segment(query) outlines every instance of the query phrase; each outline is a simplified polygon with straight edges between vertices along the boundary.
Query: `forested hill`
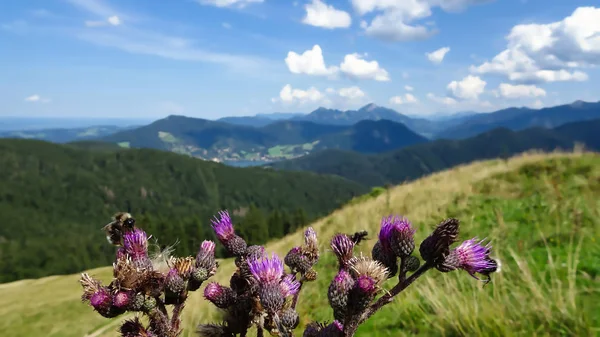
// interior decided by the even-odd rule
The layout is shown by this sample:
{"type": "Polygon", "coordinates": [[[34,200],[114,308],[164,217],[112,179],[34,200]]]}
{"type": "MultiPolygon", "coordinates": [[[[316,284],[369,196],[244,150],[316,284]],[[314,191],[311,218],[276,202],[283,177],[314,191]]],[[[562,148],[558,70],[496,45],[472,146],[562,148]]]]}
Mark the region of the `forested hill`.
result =
{"type": "Polygon", "coordinates": [[[521,131],[512,131],[506,128],[499,128],[470,138],[459,140],[442,140],[411,146],[396,150],[375,155],[368,155],[350,151],[326,150],[295,159],[278,162],[268,165],[274,168],[286,170],[308,171],[326,174],[334,174],[369,186],[381,186],[385,184],[397,184],[458,165],[475,161],[509,156],[530,150],[552,151],[558,148],[571,149],[577,143],[585,144],[589,150],[600,150],[600,119],[570,123],[552,129],[532,128],[521,131]]]}
{"type": "Polygon", "coordinates": [[[95,151],[32,140],[5,140],[0,140],[0,212],[2,223],[0,227],[0,282],[58,274],[71,273],[112,262],[110,252],[115,249],[108,244],[101,229],[115,212],[123,210],[132,212],[148,231],[161,239],[160,244],[172,244],[178,241],[176,248],[179,254],[192,254],[203,238],[212,237],[208,221],[218,210],[226,208],[234,211],[234,219],[242,234],[252,243],[265,242],[268,238],[279,237],[317,217],[327,214],[352,198],[366,192],[366,188],[356,183],[334,176],[322,176],[306,172],[279,172],[263,168],[236,168],[172,153],[146,149],[95,151]]]}

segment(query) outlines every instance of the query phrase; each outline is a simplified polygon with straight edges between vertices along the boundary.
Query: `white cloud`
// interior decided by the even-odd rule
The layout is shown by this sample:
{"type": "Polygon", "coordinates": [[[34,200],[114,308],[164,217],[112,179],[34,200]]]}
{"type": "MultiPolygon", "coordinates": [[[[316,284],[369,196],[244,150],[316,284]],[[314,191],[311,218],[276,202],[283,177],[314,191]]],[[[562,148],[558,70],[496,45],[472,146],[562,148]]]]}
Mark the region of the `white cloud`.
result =
{"type": "Polygon", "coordinates": [[[477,76],[469,75],[464,78],[460,81],[453,81],[448,84],[447,89],[455,98],[469,100],[476,100],[480,94],[484,92],[485,87],[487,83],[477,76]]]}
{"type": "Polygon", "coordinates": [[[407,91],[413,91],[414,89],[412,86],[406,85],[405,84],[404,89],[407,91]]]}
{"type": "Polygon", "coordinates": [[[44,98],[37,94],[35,94],[25,98],[26,103],[27,102],[40,103],[49,103],[51,100],[47,98],[44,98]]]}
{"type": "Polygon", "coordinates": [[[300,55],[292,51],[288,52],[285,62],[287,64],[289,71],[295,74],[320,75],[333,75],[338,71],[337,67],[326,67],[320,46],[315,44],[312,49],[304,52],[300,55]]]}
{"type": "MultiPolygon", "coordinates": [[[[298,103],[302,104],[307,103],[315,103],[323,100],[326,96],[314,87],[311,87],[306,90],[298,89],[293,89],[290,84],[286,84],[281,90],[279,96],[279,100],[284,103],[290,104],[291,103],[298,103]]],[[[272,101],[277,101],[277,99],[272,99],[272,101]]]]}
{"type": "Polygon", "coordinates": [[[414,22],[431,16],[433,7],[439,7],[443,10],[449,12],[454,12],[462,10],[468,6],[480,3],[488,2],[490,0],[352,0],[353,7],[358,14],[363,16],[372,12],[379,12],[370,23],[365,22],[360,25],[367,34],[384,40],[395,41],[405,41],[425,39],[437,33],[437,30],[427,28],[428,22],[423,25],[414,22]]]}
{"type": "Polygon", "coordinates": [[[365,60],[363,56],[356,53],[345,55],[344,59],[339,67],[335,66],[326,66],[322,51],[319,45],[314,45],[312,49],[304,51],[301,55],[292,51],[288,52],[285,62],[290,72],[297,74],[302,74],[318,76],[328,76],[332,77],[341,71],[344,74],[351,78],[360,79],[369,79],[379,81],[389,81],[390,79],[388,72],[380,66],[378,62],[374,60],[370,61],[365,60]]]}
{"type": "Polygon", "coordinates": [[[413,95],[407,92],[404,96],[400,95],[391,97],[388,102],[391,104],[399,105],[406,104],[418,103],[418,99],[413,95]]]}
{"type": "Polygon", "coordinates": [[[119,17],[115,15],[111,16],[107,19],[108,23],[114,26],[117,26],[121,24],[121,21],[119,17]]]}
{"type": "Polygon", "coordinates": [[[223,28],[227,29],[231,29],[232,27],[232,25],[227,22],[223,22],[222,25],[223,28]]]}
{"type": "Polygon", "coordinates": [[[345,28],[350,27],[352,21],[350,14],[344,11],[336,9],[331,5],[326,4],[320,0],[312,0],[312,2],[305,5],[306,15],[302,21],[304,23],[309,25],[331,29],[338,28],[345,28]]]}
{"type": "Polygon", "coordinates": [[[414,103],[418,102],[417,98],[413,95],[409,93],[406,93],[405,96],[406,102],[409,103],[414,103]]]}
{"type": "Polygon", "coordinates": [[[324,106],[334,106],[338,108],[347,108],[361,104],[369,99],[367,94],[357,86],[345,87],[337,89],[329,87],[322,92],[317,87],[312,86],[307,89],[294,89],[289,83],[280,90],[279,97],[271,98],[271,102],[276,103],[281,103],[287,106],[296,105],[301,105],[308,107],[317,105],[324,106]]]}
{"type": "Polygon", "coordinates": [[[372,61],[365,61],[362,56],[356,53],[352,54],[349,54],[345,56],[343,61],[340,66],[340,70],[349,77],[361,79],[370,79],[378,81],[389,81],[390,79],[388,72],[384,69],[380,67],[378,62],[374,60],[372,61]]]}
{"type": "Polygon", "coordinates": [[[210,5],[218,7],[230,7],[237,6],[238,8],[242,8],[249,4],[256,3],[261,3],[265,0],[197,0],[197,2],[203,5],[210,5]]]}
{"type": "Polygon", "coordinates": [[[355,86],[351,86],[353,87],[343,88],[339,89],[337,93],[340,97],[350,99],[357,99],[365,97],[365,94],[359,87],[355,86]]]}
{"type": "Polygon", "coordinates": [[[533,85],[514,85],[506,83],[500,83],[498,90],[499,90],[498,95],[504,98],[513,99],[529,97],[542,97],[546,96],[546,92],[544,89],[537,87],[533,85]]]}
{"type": "Polygon", "coordinates": [[[506,37],[507,47],[490,61],[471,67],[471,72],[483,74],[490,73],[505,75],[510,80],[522,82],[586,81],[589,76],[581,70],[587,67],[600,65],[600,8],[592,7],[579,7],[569,16],[560,21],[543,24],[523,24],[514,26],[506,37]]]}
{"type": "Polygon", "coordinates": [[[429,60],[430,61],[435,64],[440,64],[443,60],[446,54],[450,51],[450,47],[443,47],[439,49],[430,53],[426,53],[426,55],[429,60]]]}

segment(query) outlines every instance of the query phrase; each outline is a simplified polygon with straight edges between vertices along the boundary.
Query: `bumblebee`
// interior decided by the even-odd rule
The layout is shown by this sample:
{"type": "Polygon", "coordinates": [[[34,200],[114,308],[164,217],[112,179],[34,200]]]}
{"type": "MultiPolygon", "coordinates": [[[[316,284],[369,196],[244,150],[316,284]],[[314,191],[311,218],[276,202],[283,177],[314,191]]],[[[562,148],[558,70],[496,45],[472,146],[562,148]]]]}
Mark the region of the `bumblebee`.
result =
{"type": "Polygon", "coordinates": [[[108,242],[114,245],[118,246],[122,245],[122,238],[124,233],[128,231],[133,229],[135,225],[135,219],[129,213],[125,212],[119,212],[114,215],[112,221],[103,227],[104,232],[105,231],[108,242]]]}
{"type": "Polygon", "coordinates": [[[368,232],[365,230],[361,230],[363,231],[356,232],[353,234],[348,236],[355,244],[356,245],[365,240],[368,240],[367,235],[368,237],[368,232]]]}

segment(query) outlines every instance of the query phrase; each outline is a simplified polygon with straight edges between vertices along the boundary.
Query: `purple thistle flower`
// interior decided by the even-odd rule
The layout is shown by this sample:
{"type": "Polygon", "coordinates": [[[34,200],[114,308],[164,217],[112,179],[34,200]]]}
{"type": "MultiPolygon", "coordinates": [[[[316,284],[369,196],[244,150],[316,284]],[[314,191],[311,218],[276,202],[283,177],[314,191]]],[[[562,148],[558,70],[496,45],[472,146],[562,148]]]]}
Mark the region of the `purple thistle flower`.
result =
{"type": "Polygon", "coordinates": [[[281,290],[284,297],[292,296],[297,294],[300,288],[300,283],[295,279],[294,275],[290,274],[288,274],[281,280],[280,285],[281,290]]]}
{"type": "Polygon", "coordinates": [[[202,256],[210,255],[214,255],[215,249],[215,243],[211,241],[206,240],[202,242],[198,254],[202,254],[202,256]]]}
{"type": "Polygon", "coordinates": [[[211,302],[217,306],[218,308],[225,309],[234,304],[235,300],[235,294],[231,288],[225,287],[215,282],[210,282],[206,287],[204,291],[204,297],[211,302]]]}
{"type": "Polygon", "coordinates": [[[355,285],[357,289],[364,293],[370,294],[376,291],[377,287],[375,280],[368,275],[360,275],[357,279],[355,285]]]}
{"type": "Polygon", "coordinates": [[[148,257],[148,238],[146,233],[142,230],[136,227],[134,230],[126,232],[123,237],[123,246],[126,252],[134,261],[143,259],[148,257]]]}
{"type": "Polygon", "coordinates": [[[216,215],[211,221],[212,223],[212,228],[213,228],[219,240],[224,244],[235,235],[235,233],[231,219],[229,214],[227,210],[218,212],[219,219],[216,215]]]}
{"type": "Polygon", "coordinates": [[[349,262],[353,259],[353,253],[354,243],[347,235],[343,234],[336,234],[331,241],[331,247],[333,251],[338,258],[341,267],[343,268],[347,267],[349,262]]]}
{"type": "Polygon", "coordinates": [[[91,306],[99,312],[105,312],[109,310],[111,306],[113,301],[110,292],[104,287],[99,289],[95,293],[90,296],[90,302],[91,306]]]}
{"type": "Polygon", "coordinates": [[[382,218],[379,236],[379,241],[380,241],[385,253],[393,253],[399,257],[405,257],[411,254],[415,247],[414,240],[414,234],[416,231],[408,220],[403,217],[390,215],[390,216],[382,218]]]}
{"type": "Polygon", "coordinates": [[[496,266],[495,261],[490,258],[489,254],[491,251],[491,244],[489,243],[483,246],[485,239],[478,242],[478,238],[477,237],[465,241],[452,251],[456,254],[458,264],[457,267],[467,271],[472,276],[478,279],[474,274],[477,273],[484,273],[496,266]]]}
{"type": "Polygon", "coordinates": [[[113,305],[118,308],[124,308],[129,304],[131,300],[131,295],[127,292],[122,291],[115,294],[113,300],[113,305]]]}
{"type": "Polygon", "coordinates": [[[277,255],[274,252],[271,259],[265,257],[258,259],[253,259],[248,261],[249,268],[254,278],[261,283],[266,284],[280,281],[283,275],[284,270],[283,263],[277,255]]]}

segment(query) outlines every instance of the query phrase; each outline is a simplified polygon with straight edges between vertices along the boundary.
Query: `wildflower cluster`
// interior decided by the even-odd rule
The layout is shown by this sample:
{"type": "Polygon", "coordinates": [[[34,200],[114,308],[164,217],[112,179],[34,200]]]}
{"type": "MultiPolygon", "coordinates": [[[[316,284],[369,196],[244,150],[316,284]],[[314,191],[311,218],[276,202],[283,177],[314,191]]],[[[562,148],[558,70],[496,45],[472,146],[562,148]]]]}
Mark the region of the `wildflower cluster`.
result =
{"type": "Polygon", "coordinates": [[[489,275],[496,270],[497,264],[490,256],[491,246],[475,238],[464,242],[452,250],[451,245],[457,241],[459,230],[459,221],[455,219],[444,220],[435,229],[420,245],[419,250],[423,263],[413,253],[415,249],[414,235],[416,231],[408,219],[397,216],[389,216],[382,219],[378,239],[372,249],[371,257],[355,256],[353,251],[355,244],[347,234],[337,234],[332,238],[331,247],[339,261],[339,271],[330,284],[328,291],[329,303],[333,310],[335,322],[327,326],[314,322],[305,333],[304,337],[331,336],[353,336],[359,325],[364,322],[427,271],[434,268],[443,272],[449,272],[461,268],[479,280],[477,273],[488,278],[484,281],[489,282],[489,275]],[[398,282],[391,290],[375,300],[378,294],[382,292],[382,283],[398,274],[398,282]]]}
{"type": "Polygon", "coordinates": [[[215,274],[218,266],[214,256],[215,244],[210,241],[202,242],[196,257],[177,258],[168,256],[168,251],[153,257],[148,252],[149,238],[143,230],[135,226],[135,220],[127,213],[118,213],[113,222],[106,227],[108,240],[119,247],[113,265],[113,281],[106,286],[86,273],[82,274],[80,281],[83,287],[82,300],[89,303],[101,316],[112,318],[128,312],[134,312],[148,317],[149,324],[145,326],[138,317],[124,322],[120,328],[121,335],[125,337],[172,337],[179,336],[181,332],[180,315],[189,292],[198,290],[203,282],[215,274]],[[167,310],[167,306],[173,306],[171,316],[167,310]]]}
{"type": "MultiPolygon", "coordinates": [[[[459,222],[456,218],[443,220],[419,246],[420,259],[413,255],[416,247],[414,239],[415,229],[407,219],[399,216],[389,216],[382,219],[378,239],[369,256],[354,253],[355,247],[368,235],[364,231],[350,235],[339,233],[331,239],[330,246],[338,261],[338,271],[327,289],[327,297],[333,312],[333,322],[312,322],[306,326],[302,337],[348,337],[354,335],[359,326],[427,271],[435,269],[445,273],[461,268],[477,279],[482,280],[478,274],[484,276],[486,284],[498,265],[490,256],[491,246],[476,238],[465,241],[455,248],[450,248],[458,240],[459,222]],[[383,283],[397,276],[397,283],[388,291],[383,290],[383,283]]],[[[256,329],[258,337],[262,337],[266,332],[274,336],[292,337],[300,321],[296,308],[301,289],[305,283],[316,280],[317,274],[314,268],[319,259],[317,234],[310,226],[304,233],[304,244],[291,249],[282,260],[275,254],[267,255],[263,246],[249,245],[236,233],[228,212],[223,210],[211,222],[218,239],[235,258],[236,269],[226,286],[212,281],[203,289],[204,297],[223,312],[223,322],[199,325],[197,332],[204,337],[222,337],[247,336],[249,329],[256,329]]],[[[150,324],[144,327],[138,317],[125,322],[120,329],[123,337],[177,336],[181,333],[179,317],[189,291],[198,290],[201,284],[216,273],[217,265],[214,256],[214,243],[204,240],[196,257],[179,258],[163,257],[164,265],[148,257],[147,236],[142,230],[131,226],[118,226],[117,230],[106,231],[110,242],[119,246],[114,267],[114,280],[105,287],[85,273],[80,280],[84,288],[83,299],[104,317],[114,317],[128,311],[134,311],[148,316],[150,324]],[[168,316],[165,305],[173,305],[172,318],[168,316]]]]}

